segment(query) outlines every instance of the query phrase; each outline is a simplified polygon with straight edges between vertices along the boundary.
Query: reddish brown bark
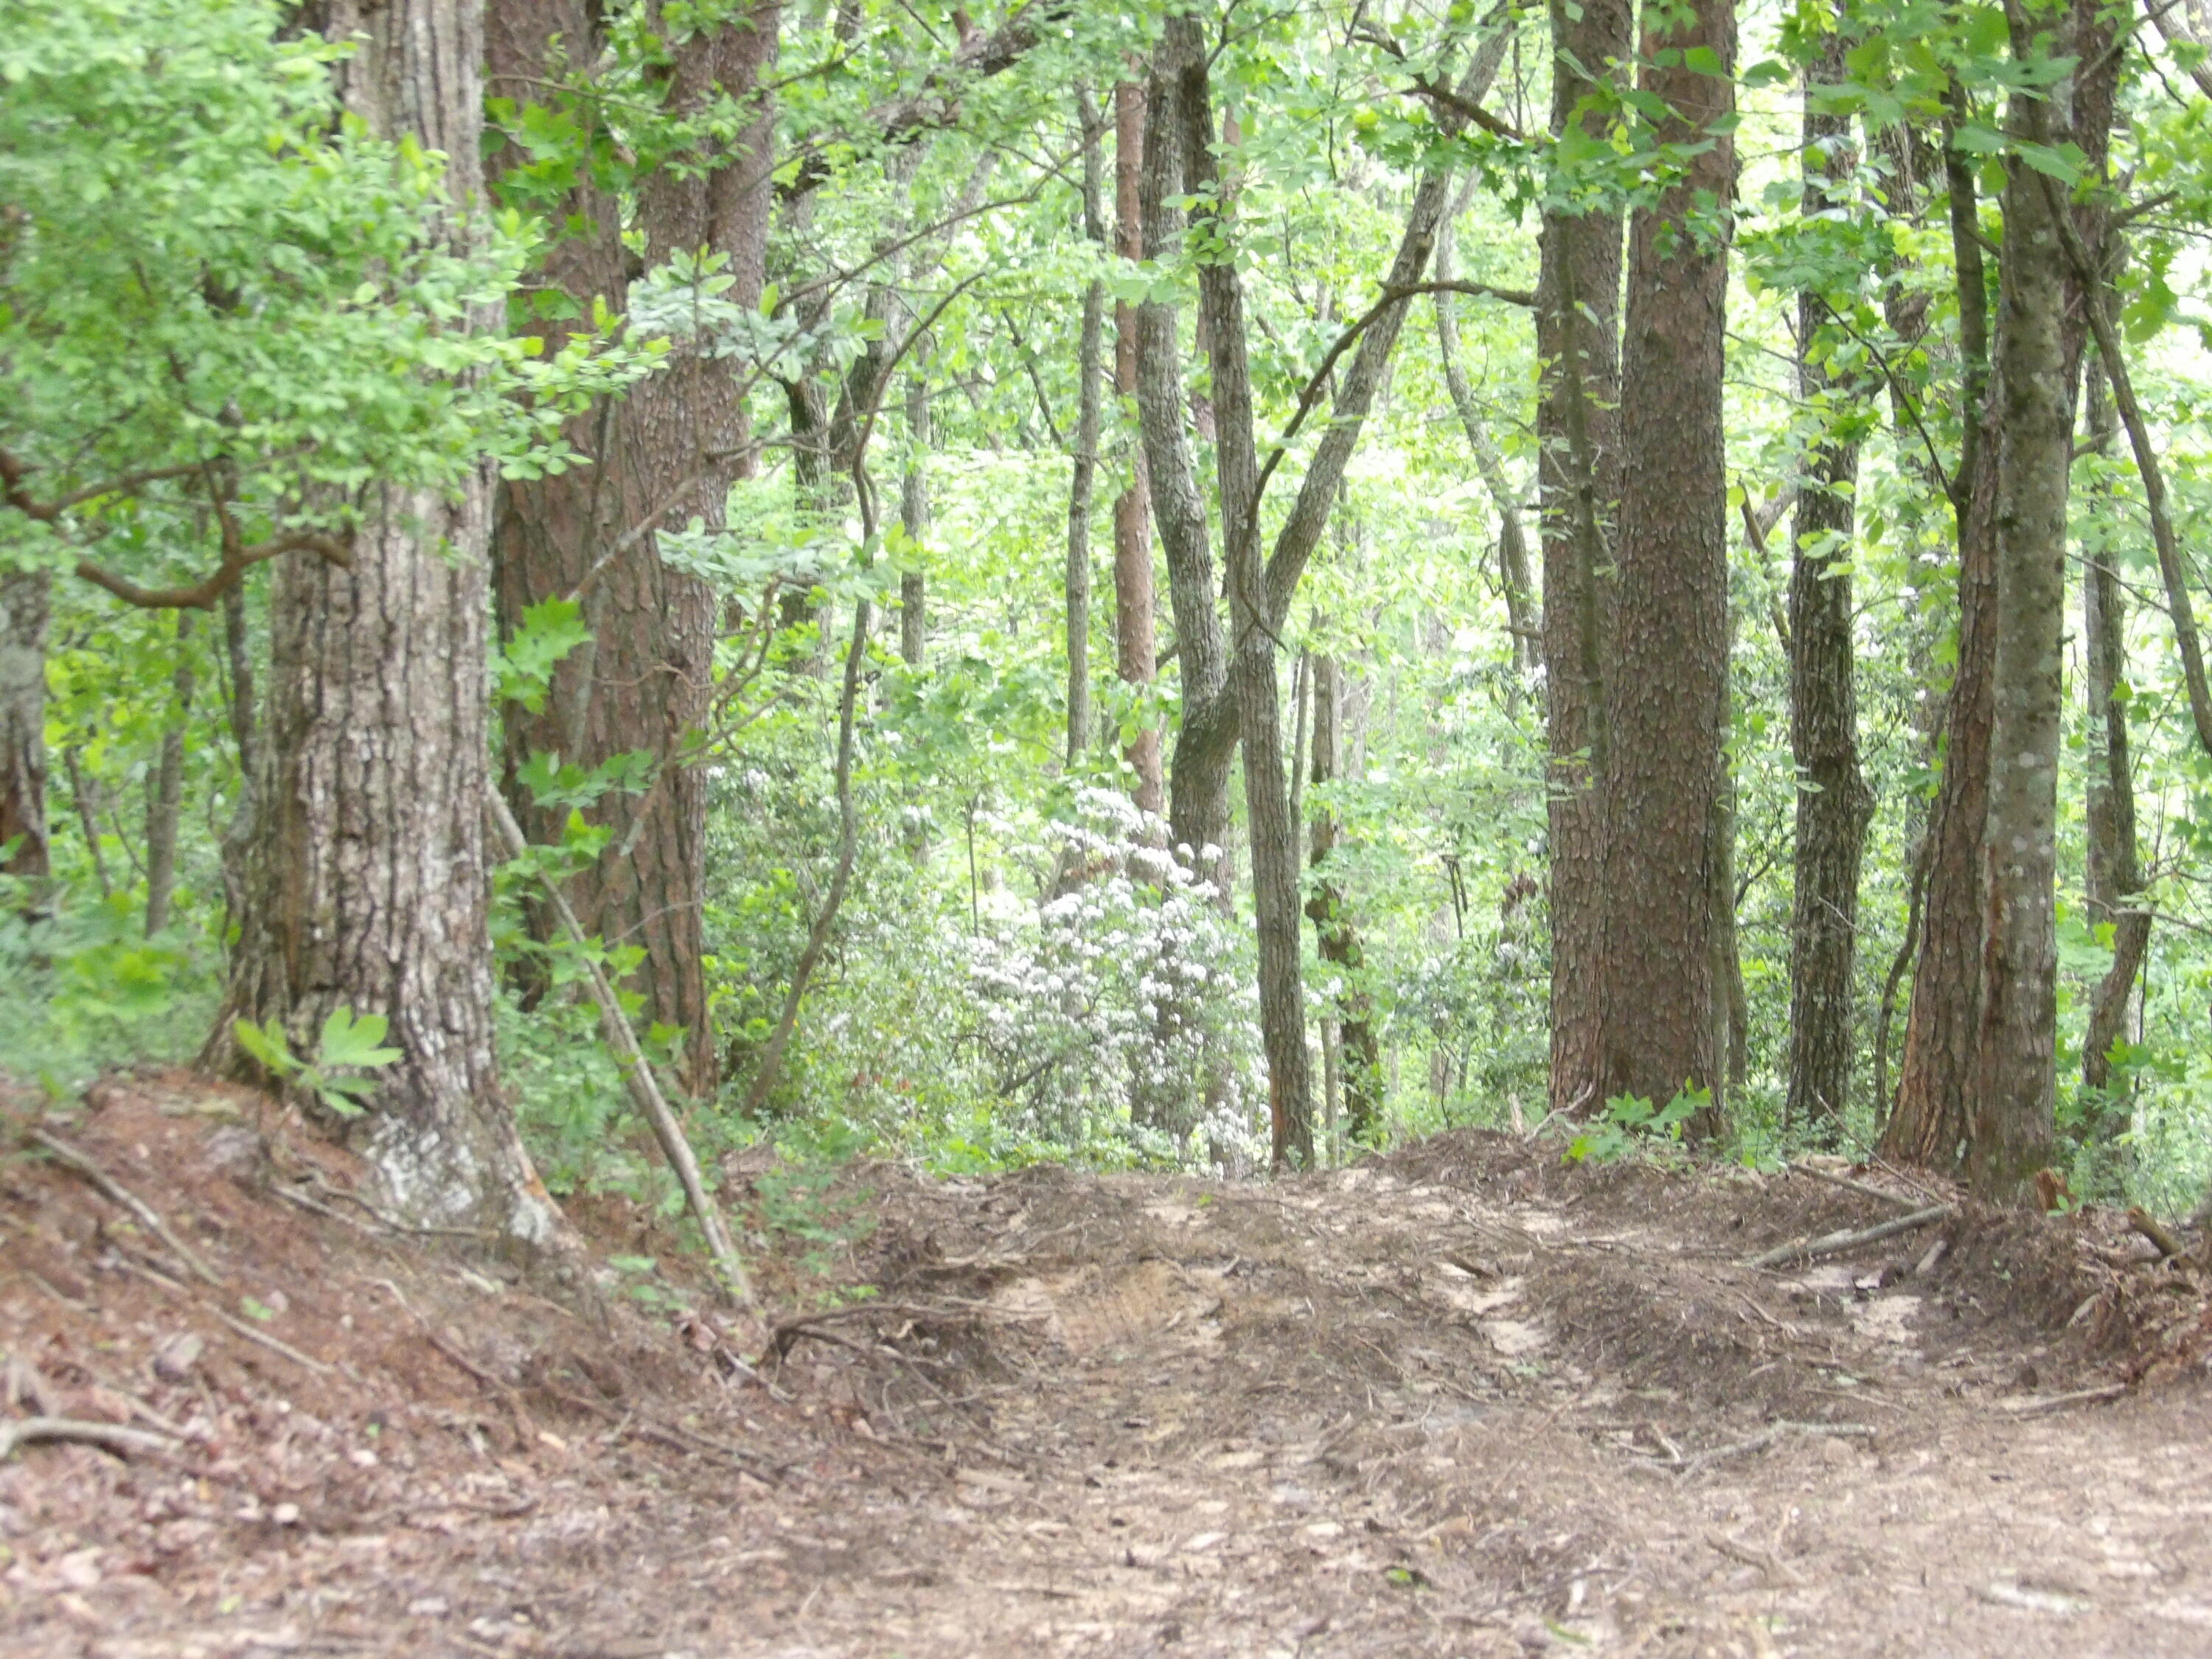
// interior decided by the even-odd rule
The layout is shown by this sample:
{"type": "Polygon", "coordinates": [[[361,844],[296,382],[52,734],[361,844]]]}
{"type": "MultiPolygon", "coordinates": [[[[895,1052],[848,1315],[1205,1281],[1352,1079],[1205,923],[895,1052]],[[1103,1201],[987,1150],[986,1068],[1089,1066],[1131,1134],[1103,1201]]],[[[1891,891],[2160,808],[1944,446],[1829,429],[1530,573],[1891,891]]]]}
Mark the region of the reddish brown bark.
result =
{"type": "Polygon", "coordinates": [[[1603,1016],[1600,1092],[1664,1102],[1686,1087],[1718,1087],[1724,1060],[1716,1050],[1713,878],[1723,855],[1715,835],[1727,688],[1727,514],[1723,422],[1723,325],[1735,149],[1723,125],[1733,111],[1734,9],[1729,0],[1706,0],[1645,27],[1640,85],[1673,112],[1656,129],[1659,143],[1705,144],[1653,204],[1636,211],[1630,228],[1621,389],[1624,469],[1617,548],[1617,603],[1606,688],[1603,1016]],[[1705,52],[1719,58],[1722,74],[1703,75],[1679,60],[1705,52]]]}

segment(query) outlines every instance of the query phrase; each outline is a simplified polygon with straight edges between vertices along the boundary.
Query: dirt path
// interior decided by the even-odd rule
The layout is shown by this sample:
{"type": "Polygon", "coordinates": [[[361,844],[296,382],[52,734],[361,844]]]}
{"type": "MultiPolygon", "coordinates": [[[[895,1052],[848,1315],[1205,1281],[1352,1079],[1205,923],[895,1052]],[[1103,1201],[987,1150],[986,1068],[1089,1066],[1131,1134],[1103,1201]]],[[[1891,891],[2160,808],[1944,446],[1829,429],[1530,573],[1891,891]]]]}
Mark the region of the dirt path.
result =
{"type": "MultiPolygon", "coordinates": [[[[1312,1655],[2200,1655],[2212,1651],[2212,1410],[2185,1377],[2112,1400],[2059,1398],[2116,1382],[2091,1349],[2120,1303],[2162,1291],[2090,1222],[1953,1224],[1797,1273],[1753,1273],[1741,1260],[1776,1241],[1883,1218],[1879,1201],[1788,1178],[1561,1170],[1554,1150],[1466,1136],[1358,1170],[1265,1188],[1037,1170],[986,1183],[884,1182],[867,1267],[882,1298],[798,1332],[768,1391],[738,1371],[711,1323],[580,1321],[520,1286],[265,1197],[274,1185],[306,1194],[298,1169],[200,1195],[190,1212],[218,1273],[285,1304],[270,1325],[319,1375],[216,1326],[193,1365],[154,1363],[207,1302],[112,1265],[137,1245],[51,1174],[0,1171],[0,1332],[16,1413],[43,1386],[68,1413],[144,1412],[180,1432],[189,1455],[124,1465],[79,1445],[28,1451],[0,1473],[0,1644],[11,1653],[173,1656],[301,1651],[593,1656],[1312,1655]]],[[[86,1125],[81,1140],[125,1173],[155,1129],[143,1107],[86,1125]]]]}

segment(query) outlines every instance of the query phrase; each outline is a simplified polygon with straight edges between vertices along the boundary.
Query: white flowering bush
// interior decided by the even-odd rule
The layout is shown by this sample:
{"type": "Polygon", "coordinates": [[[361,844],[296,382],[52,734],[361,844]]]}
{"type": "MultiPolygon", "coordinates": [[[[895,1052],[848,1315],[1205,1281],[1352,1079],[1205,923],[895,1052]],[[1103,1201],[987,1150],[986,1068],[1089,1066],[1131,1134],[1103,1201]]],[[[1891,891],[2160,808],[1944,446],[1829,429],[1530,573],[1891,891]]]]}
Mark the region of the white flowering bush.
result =
{"type": "Polygon", "coordinates": [[[1069,814],[1045,827],[1054,890],[1042,902],[1014,916],[999,915],[972,938],[968,963],[975,1051],[986,1073],[975,1082],[1039,1138],[1078,1146],[1117,1138],[1147,1161],[1248,1164],[1260,1144],[1253,1112],[1257,1045],[1247,943],[1210,884],[1193,876],[1190,860],[1169,853],[1165,824],[1111,791],[1081,789],[1069,814]]]}

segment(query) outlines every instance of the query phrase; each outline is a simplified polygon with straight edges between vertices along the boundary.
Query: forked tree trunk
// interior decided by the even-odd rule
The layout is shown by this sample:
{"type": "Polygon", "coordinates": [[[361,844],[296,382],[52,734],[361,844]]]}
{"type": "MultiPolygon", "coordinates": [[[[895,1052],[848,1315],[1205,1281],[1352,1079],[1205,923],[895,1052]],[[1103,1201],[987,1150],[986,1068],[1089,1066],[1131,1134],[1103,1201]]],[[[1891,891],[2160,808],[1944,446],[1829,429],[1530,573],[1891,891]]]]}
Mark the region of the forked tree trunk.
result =
{"type": "MultiPolygon", "coordinates": [[[[1149,472],[1141,441],[1131,453],[1132,482],[1115,499],[1114,509],[1116,671],[1123,683],[1148,687],[1157,676],[1155,587],[1151,539],[1149,472]]],[[[1146,115],[1143,85],[1125,81],[1115,92],[1116,146],[1115,185],[1117,252],[1133,262],[1145,258],[1140,190],[1146,115]]],[[[1161,739],[1158,728],[1146,722],[1123,752],[1134,775],[1133,801],[1143,811],[1158,814],[1166,810],[1161,739]]],[[[1138,327],[1136,307],[1117,300],[1115,312],[1115,390],[1119,399],[1133,401],[1138,393],[1138,327]]]]}
{"type": "Polygon", "coordinates": [[[1617,611],[1607,675],[1603,972],[1606,1000],[1599,1093],[1665,1101],[1684,1088],[1717,1085],[1724,1060],[1716,1051],[1713,879],[1727,665],[1727,499],[1723,428],[1723,325],[1735,150],[1726,119],[1732,114],[1735,30],[1732,0],[1700,0],[1696,8],[1646,20],[1641,87],[1674,112],[1659,128],[1662,142],[1703,145],[1656,203],[1636,211],[1630,233],[1621,396],[1626,457],[1617,547],[1617,611]],[[1718,58],[1720,74],[1703,73],[1680,62],[1703,53],[1718,58]]]}
{"type": "MultiPolygon", "coordinates": [[[[1602,1024],[1604,665],[1610,652],[1610,528],[1621,488],[1619,327],[1623,222],[1619,210],[1600,207],[1583,215],[1547,212],[1541,228],[1535,323],[1544,375],[1538,411],[1542,605],[1548,769],[1549,897],[1552,932],[1549,1082],[1550,1109],[1567,1116],[1586,1113],[1599,1103],[1602,1024]]],[[[1565,136],[1579,125],[1595,144],[1609,118],[1602,108],[1583,108],[1598,89],[1589,77],[1631,56],[1632,8],[1624,0],[1552,0],[1553,133],[1565,136]]]]}
{"type": "MultiPolygon", "coordinates": [[[[283,1030],[296,1051],[312,1054],[322,1020],[334,1008],[386,1016],[399,1060],[378,1073],[375,1093],[353,1135],[382,1182],[387,1206],[414,1222],[480,1228],[541,1242],[553,1236],[559,1218],[532,1173],[497,1082],[493,1054],[485,809],[488,777],[487,574],[492,478],[489,466],[475,469],[456,492],[373,487],[348,570],[307,558],[281,562],[274,581],[267,768],[234,977],[205,1059],[234,1071],[252,1072],[232,1033],[236,1016],[283,1030]]],[[[338,0],[318,21],[330,36],[362,43],[333,72],[345,107],[380,136],[411,138],[446,155],[454,240],[470,235],[463,206],[481,196],[482,13],[475,0],[390,0],[372,9],[338,0]]],[[[468,325],[495,327],[496,318],[476,312],[468,325]]]]}
{"type": "Polygon", "coordinates": [[[1960,564],[1956,660],[1944,716],[1942,773],[1928,823],[1921,937],[1915,964],[1896,1100],[1877,1145],[1884,1157],[1946,1172],[1960,1168],[1972,1133],[1970,1103],[1978,1023],[1984,882],[1981,848],[1986,822],[1995,641],[1994,451],[1999,418],[1986,394],[1989,371],[1987,294],[1972,161],[1954,142],[1963,108],[1955,107],[1946,133],[1945,159],[1957,280],[1964,436],[1953,491],[1960,564]]]}
{"type": "Polygon", "coordinates": [[[49,874],[50,861],[46,799],[46,759],[43,730],[46,697],[46,648],[52,576],[42,571],[0,574],[0,873],[39,879],[49,874]]]}
{"type": "MultiPolygon", "coordinates": [[[[1856,425],[1875,388],[1814,360],[1811,347],[1830,318],[1822,296],[1808,291],[1799,301],[1799,393],[1827,422],[1798,490],[1789,599],[1791,742],[1796,776],[1787,1116],[1832,1139],[1848,1103],[1854,1053],[1853,997],[1861,865],[1874,802],[1860,768],[1857,747],[1852,562],[1859,449],[1856,425]]],[[[1844,205],[1834,182],[1848,180],[1856,164],[1848,117],[1818,112],[1809,91],[1844,79],[1845,38],[1837,31],[1811,70],[1803,129],[1803,212],[1811,218],[1844,205]]]]}

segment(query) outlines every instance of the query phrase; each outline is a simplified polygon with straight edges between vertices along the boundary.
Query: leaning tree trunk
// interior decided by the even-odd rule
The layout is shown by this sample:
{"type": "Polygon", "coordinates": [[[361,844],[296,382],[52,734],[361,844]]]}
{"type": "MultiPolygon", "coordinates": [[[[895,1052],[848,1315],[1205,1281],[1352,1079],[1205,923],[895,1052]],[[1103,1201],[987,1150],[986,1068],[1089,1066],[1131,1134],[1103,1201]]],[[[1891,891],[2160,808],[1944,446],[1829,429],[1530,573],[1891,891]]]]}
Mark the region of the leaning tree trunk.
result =
{"type": "MultiPolygon", "coordinates": [[[[495,1075],[485,821],[488,777],[487,577],[492,477],[481,465],[454,491],[370,486],[349,570],[318,559],[284,561],[273,582],[267,763],[234,976],[205,1059],[235,1072],[253,1072],[232,1033],[235,1017],[283,1030],[296,1051],[312,1053],[323,1018],[335,1008],[386,1017],[399,1059],[380,1073],[369,1109],[350,1126],[392,1209],[414,1223],[467,1226],[542,1242],[554,1235],[559,1218],[532,1173],[495,1075]]],[[[446,155],[454,241],[470,236],[465,207],[480,197],[482,12],[476,0],[391,0],[370,9],[337,0],[319,20],[331,37],[361,43],[333,71],[345,107],[380,136],[410,138],[446,155]]],[[[455,324],[489,329],[498,319],[478,307],[455,324]]]]}
{"type": "Polygon", "coordinates": [[[38,879],[48,875],[50,862],[45,791],[46,765],[44,731],[46,694],[46,647],[51,586],[50,574],[43,570],[0,574],[0,873],[38,879]]]}
{"type": "MultiPolygon", "coordinates": [[[[1875,390],[1856,376],[1835,374],[1811,349],[1829,314],[1823,297],[1808,290],[1799,301],[1799,392],[1826,423],[1798,491],[1789,598],[1791,744],[1796,774],[1787,1118],[1832,1139],[1848,1102],[1854,1051],[1852,1009],[1861,864],[1874,802],[1861,770],[1857,749],[1852,561],[1861,412],[1875,390]]],[[[1809,217],[1832,213],[1843,204],[1835,184],[1848,179],[1856,166],[1849,117],[1819,112],[1810,90],[1843,79],[1845,38],[1838,31],[1808,74],[1802,145],[1803,212],[1809,217]]]]}
{"type": "MultiPolygon", "coordinates": [[[[1131,452],[1131,482],[1114,501],[1116,672],[1125,684],[1149,687],[1158,673],[1149,476],[1141,441],[1131,452]]],[[[1146,116],[1144,87],[1136,82],[1124,82],[1115,91],[1116,145],[1115,185],[1117,253],[1133,263],[1145,257],[1140,191],[1146,116]]],[[[1158,815],[1166,808],[1160,734],[1158,727],[1146,721],[1122,752],[1134,775],[1133,801],[1143,811],[1158,815]]],[[[1138,395],[1138,309],[1127,301],[1116,301],[1115,392],[1126,403],[1138,395]]]]}
{"type": "Polygon", "coordinates": [[[1726,118],[1732,115],[1735,30],[1732,0],[1701,0],[1695,9],[1647,21],[1641,86],[1674,112],[1658,129],[1663,143],[1703,144],[1656,203],[1635,213],[1630,239],[1621,396],[1625,463],[1618,543],[1617,611],[1606,680],[1604,1023],[1599,1093],[1667,1100],[1683,1088],[1717,1085],[1712,892],[1727,665],[1727,496],[1723,422],[1723,332],[1734,149],[1726,118]],[[1701,53],[1718,58],[1721,73],[1705,74],[1680,64],[1701,53]]]}
{"type": "MultiPolygon", "coordinates": [[[[1609,648],[1608,526],[1621,491],[1619,317],[1623,223],[1619,210],[1599,206],[1583,214],[1547,211],[1541,228],[1536,316],[1538,354],[1546,367],[1538,411],[1542,602],[1548,778],[1549,898],[1552,933],[1549,1092],[1552,1110],[1577,1115],[1598,1104],[1602,1025],[1604,667],[1609,648]]],[[[1600,89],[1591,78],[1632,54],[1632,8],[1624,0],[1552,0],[1553,133],[1565,136],[1578,122],[1595,143],[1610,118],[1601,109],[1582,107],[1600,89]]]]}

